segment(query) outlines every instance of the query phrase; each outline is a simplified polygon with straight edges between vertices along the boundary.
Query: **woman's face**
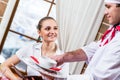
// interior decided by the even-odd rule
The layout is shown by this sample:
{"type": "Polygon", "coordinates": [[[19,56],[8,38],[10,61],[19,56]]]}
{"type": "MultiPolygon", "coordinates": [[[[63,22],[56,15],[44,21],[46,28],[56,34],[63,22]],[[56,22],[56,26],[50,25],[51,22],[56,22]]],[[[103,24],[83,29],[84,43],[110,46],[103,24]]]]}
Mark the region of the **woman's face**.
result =
{"type": "Polygon", "coordinates": [[[109,23],[113,25],[119,23],[120,23],[120,7],[116,7],[116,4],[111,3],[107,3],[105,4],[106,8],[105,13],[107,20],[108,18],[109,23]]]}
{"type": "Polygon", "coordinates": [[[43,41],[48,42],[53,42],[57,39],[58,33],[58,28],[57,24],[54,20],[50,19],[46,20],[45,19],[42,23],[42,26],[40,32],[39,30],[39,35],[42,37],[43,41]]]}

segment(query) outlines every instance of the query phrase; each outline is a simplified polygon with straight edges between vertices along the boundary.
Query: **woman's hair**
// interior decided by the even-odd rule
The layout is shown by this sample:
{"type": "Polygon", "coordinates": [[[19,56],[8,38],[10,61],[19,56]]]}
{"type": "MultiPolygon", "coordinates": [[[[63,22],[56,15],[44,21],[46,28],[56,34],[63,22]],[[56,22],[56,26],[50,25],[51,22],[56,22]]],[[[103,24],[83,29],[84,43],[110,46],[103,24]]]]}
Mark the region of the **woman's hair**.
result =
{"type": "Polygon", "coordinates": [[[55,19],[51,17],[44,17],[41,19],[40,20],[37,26],[38,31],[39,30],[41,30],[42,24],[44,21],[50,19],[55,21],[55,19]]]}

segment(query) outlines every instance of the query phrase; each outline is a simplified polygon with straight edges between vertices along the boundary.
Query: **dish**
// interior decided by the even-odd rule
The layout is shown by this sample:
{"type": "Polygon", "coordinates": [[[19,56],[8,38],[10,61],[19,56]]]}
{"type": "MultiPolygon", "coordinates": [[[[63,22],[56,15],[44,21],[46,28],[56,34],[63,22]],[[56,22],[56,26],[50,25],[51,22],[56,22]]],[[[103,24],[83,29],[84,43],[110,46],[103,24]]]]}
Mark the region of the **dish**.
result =
{"type": "Polygon", "coordinates": [[[24,57],[23,56],[22,61],[25,63],[29,66],[41,73],[43,74],[47,74],[46,75],[58,78],[64,78],[64,79],[68,76],[63,75],[59,72],[56,72],[56,71],[44,68],[34,62],[33,63],[33,59],[32,61],[30,57],[24,57]]]}
{"type": "Polygon", "coordinates": [[[48,69],[52,67],[56,66],[57,62],[47,57],[43,56],[42,56],[38,58],[37,58],[34,56],[30,56],[30,57],[35,63],[39,64],[43,67],[48,69]]]}
{"type": "Polygon", "coordinates": [[[37,64],[37,66],[41,67],[46,70],[51,72],[52,71],[60,71],[62,69],[60,68],[54,67],[56,64],[56,62],[51,59],[46,57],[42,57],[39,59],[35,58],[37,57],[31,56],[30,55],[31,60],[37,64]],[[51,61],[53,62],[48,62],[51,61]],[[46,66],[47,66],[47,67],[46,68],[46,66]]]}

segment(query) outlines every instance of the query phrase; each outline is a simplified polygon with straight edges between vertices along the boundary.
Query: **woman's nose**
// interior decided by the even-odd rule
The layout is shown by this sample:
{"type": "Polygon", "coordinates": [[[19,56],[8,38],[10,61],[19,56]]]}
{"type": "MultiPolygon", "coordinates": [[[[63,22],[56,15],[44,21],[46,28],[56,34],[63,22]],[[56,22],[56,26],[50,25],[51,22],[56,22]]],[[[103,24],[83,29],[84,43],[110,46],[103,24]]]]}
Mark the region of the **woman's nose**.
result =
{"type": "Polygon", "coordinates": [[[56,30],[52,29],[51,28],[50,33],[55,33],[55,31],[56,30]]]}

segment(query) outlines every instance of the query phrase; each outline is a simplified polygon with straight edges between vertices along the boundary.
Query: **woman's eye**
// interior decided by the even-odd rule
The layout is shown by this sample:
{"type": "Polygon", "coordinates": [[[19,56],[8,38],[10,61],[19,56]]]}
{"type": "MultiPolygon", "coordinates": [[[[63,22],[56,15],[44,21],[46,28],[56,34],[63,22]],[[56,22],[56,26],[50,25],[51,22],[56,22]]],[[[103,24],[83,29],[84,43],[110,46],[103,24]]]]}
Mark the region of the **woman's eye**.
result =
{"type": "Polygon", "coordinates": [[[48,27],[46,28],[44,29],[46,30],[50,30],[52,28],[48,27]]]}
{"type": "Polygon", "coordinates": [[[59,28],[55,27],[54,30],[57,30],[59,28]]]}

